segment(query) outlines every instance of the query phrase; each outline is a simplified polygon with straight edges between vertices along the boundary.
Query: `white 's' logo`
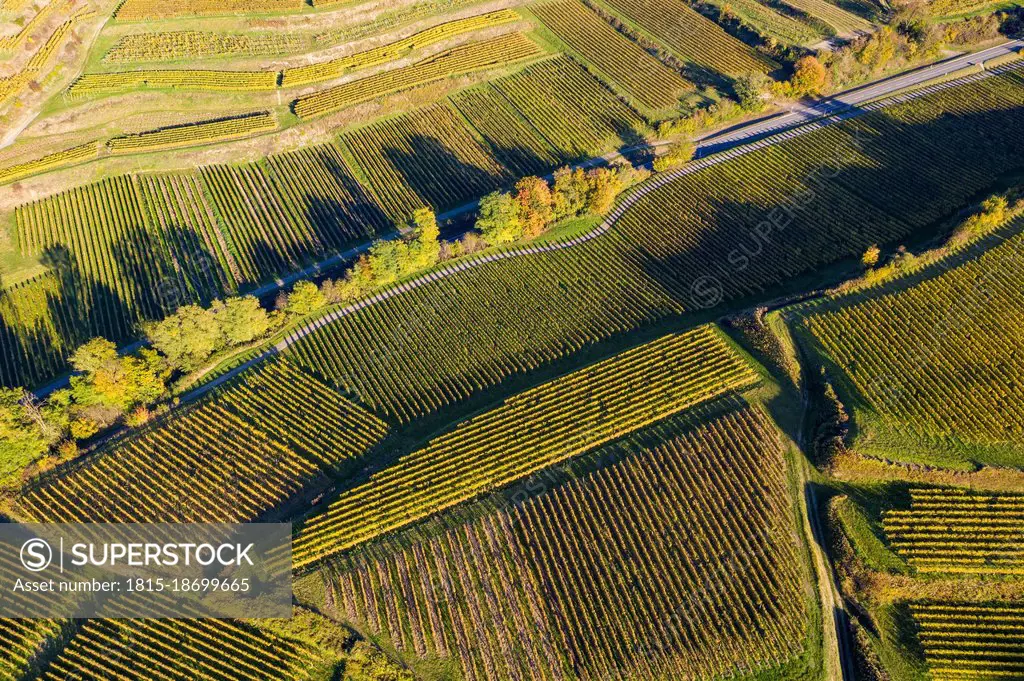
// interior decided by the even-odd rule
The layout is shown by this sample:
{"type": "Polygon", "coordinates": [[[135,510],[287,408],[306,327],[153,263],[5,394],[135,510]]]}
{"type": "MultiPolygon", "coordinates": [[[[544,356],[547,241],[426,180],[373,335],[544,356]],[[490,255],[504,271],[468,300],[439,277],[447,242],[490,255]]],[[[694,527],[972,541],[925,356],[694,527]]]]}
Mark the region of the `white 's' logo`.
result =
{"type": "Polygon", "coordinates": [[[20,558],[23,565],[27,570],[34,572],[39,572],[46,569],[51,563],[53,558],[52,549],[48,543],[42,539],[37,538],[28,540],[24,543],[21,549],[20,558]]]}

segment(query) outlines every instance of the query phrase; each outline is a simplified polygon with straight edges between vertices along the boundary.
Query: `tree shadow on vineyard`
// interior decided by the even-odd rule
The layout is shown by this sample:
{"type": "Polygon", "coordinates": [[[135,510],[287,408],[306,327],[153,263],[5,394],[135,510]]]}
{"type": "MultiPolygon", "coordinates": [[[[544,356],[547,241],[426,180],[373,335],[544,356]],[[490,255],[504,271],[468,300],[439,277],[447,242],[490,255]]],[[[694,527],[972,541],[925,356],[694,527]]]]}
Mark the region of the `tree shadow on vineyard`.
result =
{"type": "Polygon", "coordinates": [[[906,124],[883,114],[862,121],[884,126],[885,133],[853,135],[857,156],[849,155],[849,147],[814,146],[814,163],[795,173],[784,153],[791,144],[804,159],[816,132],[783,144],[768,157],[756,152],[674,181],[677,209],[667,200],[648,200],[648,214],[633,222],[642,225],[643,233],[630,234],[641,247],[645,272],[689,312],[713,310],[747,295],[766,300],[800,283],[810,289],[822,283],[819,278],[848,275],[854,272],[822,273],[821,267],[859,257],[870,244],[893,245],[930,236],[967,204],[987,194],[1004,173],[1024,165],[1024,140],[1005,131],[1021,128],[1019,108],[961,116],[941,116],[923,124],[906,124]],[[660,244],[656,253],[642,246],[644,242],[660,244]],[[820,281],[796,282],[800,276],[817,277],[820,281]],[[761,197],[744,201],[744,194],[761,197]],[[957,172],[957,168],[972,168],[971,172],[957,172]],[[871,159],[870,166],[858,157],[871,159]]]}
{"type": "Polygon", "coordinates": [[[553,161],[542,158],[531,149],[517,145],[503,145],[493,139],[487,140],[495,150],[495,154],[504,166],[517,178],[533,175],[543,175],[549,173],[558,165],[557,161],[553,161]]]}
{"type": "Polygon", "coordinates": [[[722,92],[730,92],[732,88],[732,78],[712,68],[693,62],[687,62],[681,71],[683,78],[700,88],[708,87],[713,88],[722,92]]]}
{"type": "Polygon", "coordinates": [[[105,283],[93,280],[80,271],[77,261],[66,247],[59,245],[47,249],[42,256],[42,262],[49,267],[57,281],[55,293],[47,293],[47,304],[50,316],[69,354],[78,345],[96,336],[103,336],[115,342],[122,342],[131,337],[135,318],[119,292],[113,290],[105,283]]]}
{"type": "Polygon", "coordinates": [[[646,162],[653,159],[653,150],[645,136],[633,126],[627,122],[616,118],[609,121],[616,134],[619,139],[620,143],[617,148],[618,152],[636,157],[643,162],[646,162]],[[646,158],[640,159],[646,149],[651,158],[646,158]]]}
{"type": "Polygon", "coordinates": [[[344,245],[370,237],[378,236],[389,227],[391,221],[376,200],[361,186],[348,169],[331,154],[321,153],[317,157],[343,192],[336,197],[326,197],[306,194],[307,216],[313,224],[322,225],[321,229],[338,234],[333,240],[336,245],[344,245]]]}
{"type": "MultiPolygon", "coordinates": [[[[41,372],[39,364],[51,364],[44,359],[55,355],[55,345],[53,337],[37,325],[30,328],[12,326],[8,321],[5,310],[16,307],[17,303],[13,299],[15,292],[0,288],[0,387],[14,388],[25,385],[31,386],[39,380],[41,372]]],[[[16,291],[23,290],[20,286],[16,291]]]]}
{"type": "Polygon", "coordinates": [[[506,178],[462,161],[438,139],[421,135],[413,135],[408,140],[409,150],[384,146],[382,153],[412,191],[426,204],[441,212],[469,202],[497,189],[507,182],[506,178]]]}
{"type": "Polygon", "coordinates": [[[306,218],[323,244],[326,251],[339,251],[381,235],[388,230],[387,226],[390,222],[379,208],[370,204],[361,204],[343,203],[332,197],[308,195],[303,199],[306,218]]]}

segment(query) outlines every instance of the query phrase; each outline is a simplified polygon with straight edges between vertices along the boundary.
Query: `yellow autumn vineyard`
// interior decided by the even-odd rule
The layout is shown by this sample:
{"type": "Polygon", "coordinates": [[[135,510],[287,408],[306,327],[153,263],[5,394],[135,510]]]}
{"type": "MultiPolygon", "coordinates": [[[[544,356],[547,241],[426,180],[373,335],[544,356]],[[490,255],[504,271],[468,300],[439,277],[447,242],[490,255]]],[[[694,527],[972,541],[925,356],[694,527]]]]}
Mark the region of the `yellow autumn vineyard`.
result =
{"type": "Polygon", "coordinates": [[[464,423],[371,478],[370,482],[344,493],[325,513],[310,519],[294,542],[294,565],[301,567],[521,478],[718,395],[754,384],[758,376],[728,345],[713,327],[705,326],[689,332],[668,336],[509,398],[502,405],[464,423]]]}
{"type": "Polygon", "coordinates": [[[912,502],[909,510],[894,509],[885,512],[884,528],[891,544],[914,568],[923,573],[992,574],[1024,574],[1024,495],[988,494],[958,489],[937,489],[918,488],[911,490],[912,502]]]}
{"type": "Polygon", "coordinates": [[[98,142],[91,142],[44,156],[40,158],[0,169],[0,184],[11,182],[39,173],[70,165],[82,161],[94,158],[98,155],[100,146],[98,142]]]}
{"type": "Polygon", "coordinates": [[[425,30],[393,43],[338,59],[285,69],[282,73],[282,87],[288,87],[327,81],[341,76],[349,71],[381,64],[396,60],[408,52],[434,44],[458,35],[519,20],[520,16],[508,8],[441,24],[425,30]]]}
{"type": "Polygon", "coordinates": [[[277,86],[278,74],[274,72],[253,71],[179,70],[151,70],[86,74],[77,79],[68,90],[67,96],[74,100],[96,95],[114,94],[142,88],[165,89],[196,89],[231,92],[273,91],[277,86]]]}
{"type": "Polygon", "coordinates": [[[308,118],[332,112],[351,105],[393,92],[425,84],[451,76],[505,65],[540,55],[540,48],[523,34],[511,33],[494,39],[477,42],[458,47],[410,66],[353,81],[298,98],[293,105],[294,112],[301,117],[308,118]]]}
{"type": "Polygon", "coordinates": [[[277,129],[277,121],[271,112],[259,112],[253,114],[191,124],[167,127],[135,134],[112,138],[107,144],[113,153],[129,153],[165,149],[238,139],[277,129]]]}

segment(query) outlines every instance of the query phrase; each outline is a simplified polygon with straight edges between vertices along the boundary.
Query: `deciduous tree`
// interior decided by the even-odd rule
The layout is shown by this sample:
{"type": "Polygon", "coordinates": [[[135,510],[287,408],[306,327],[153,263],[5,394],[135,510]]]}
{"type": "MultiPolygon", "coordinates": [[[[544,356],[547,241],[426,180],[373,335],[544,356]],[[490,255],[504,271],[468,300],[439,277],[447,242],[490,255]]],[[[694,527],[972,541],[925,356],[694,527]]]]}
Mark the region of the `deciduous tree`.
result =
{"type": "Polygon", "coordinates": [[[524,234],[524,226],[520,214],[519,205],[509,193],[494,192],[481,199],[476,225],[485,240],[491,245],[505,244],[514,242],[522,238],[524,234]]]}

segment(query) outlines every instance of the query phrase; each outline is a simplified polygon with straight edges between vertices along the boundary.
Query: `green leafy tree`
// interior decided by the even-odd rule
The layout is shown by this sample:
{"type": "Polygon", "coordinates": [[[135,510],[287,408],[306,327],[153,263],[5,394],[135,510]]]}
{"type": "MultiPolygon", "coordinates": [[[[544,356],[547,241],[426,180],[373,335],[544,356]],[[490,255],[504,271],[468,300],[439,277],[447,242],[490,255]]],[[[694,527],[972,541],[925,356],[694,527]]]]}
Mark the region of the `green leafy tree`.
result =
{"type": "MultiPolygon", "coordinates": [[[[83,345],[71,356],[70,361],[76,371],[83,372],[71,378],[71,392],[76,410],[81,411],[89,407],[99,407],[113,411],[118,416],[138,405],[152,404],[161,398],[166,390],[166,381],[169,376],[168,365],[161,355],[153,350],[142,349],[138,356],[119,356],[115,345],[106,339],[96,338],[83,345]]],[[[94,412],[89,417],[97,421],[94,412]]]]}
{"type": "Polygon", "coordinates": [[[374,286],[387,286],[399,280],[406,272],[409,267],[409,248],[401,241],[378,241],[372,245],[369,254],[369,266],[373,276],[374,286]]]}
{"type": "Polygon", "coordinates": [[[327,305],[327,301],[320,289],[312,281],[300,281],[294,287],[287,300],[285,310],[288,314],[299,316],[311,314],[322,309],[327,305]]]}
{"type": "Polygon", "coordinates": [[[491,245],[508,244],[521,239],[524,234],[524,226],[520,214],[519,206],[512,195],[507,193],[494,192],[481,199],[476,225],[485,240],[491,245]]]}
{"type": "Polygon", "coordinates": [[[666,152],[655,159],[653,163],[653,168],[658,172],[663,172],[677,168],[688,162],[693,158],[695,151],[695,146],[690,140],[680,140],[671,144],[666,152]]]}
{"type": "Polygon", "coordinates": [[[151,323],[144,326],[144,330],[151,344],[165,356],[173,367],[186,371],[192,371],[200,367],[218,350],[223,346],[223,335],[215,311],[194,304],[181,307],[172,315],[159,322],[151,323]]]}
{"type": "Polygon", "coordinates": [[[425,269],[431,267],[438,262],[441,250],[440,235],[440,229],[437,222],[435,213],[430,208],[422,208],[415,211],[412,218],[411,225],[414,231],[415,239],[411,247],[413,252],[411,259],[416,269],[425,269]]]}
{"type": "Polygon", "coordinates": [[[0,483],[16,475],[27,466],[47,453],[50,444],[40,423],[34,418],[26,404],[32,400],[24,389],[14,389],[0,388],[0,483]]]}
{"type": "Polygon", "coordinates": [[[572,169],[565,167],[559,169],[554,173],[553,204],[555,219],[560,220],[581,215],[587,210],[591,185],[587,178],[584,170],[580,168],[572,169]]]}
{"type": "Polygon", "coordinates": [[[254,296],[228,298],[224,301],[214,301],[212,308],[217,324],[227,345],[234,346],[249,343],[264,336],[270,329],[272,325],[270,316],[254,296]]]}
{"type": "Polygon", "coordinates": [[[767,96],[771,88],[771,79],[763,73],[755,72],[742,75],[736,78],[733,84],[733,89],[740,106],[745,112],[756,113],[761,112],[766,108],[768,100],[767,96]]]}

